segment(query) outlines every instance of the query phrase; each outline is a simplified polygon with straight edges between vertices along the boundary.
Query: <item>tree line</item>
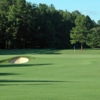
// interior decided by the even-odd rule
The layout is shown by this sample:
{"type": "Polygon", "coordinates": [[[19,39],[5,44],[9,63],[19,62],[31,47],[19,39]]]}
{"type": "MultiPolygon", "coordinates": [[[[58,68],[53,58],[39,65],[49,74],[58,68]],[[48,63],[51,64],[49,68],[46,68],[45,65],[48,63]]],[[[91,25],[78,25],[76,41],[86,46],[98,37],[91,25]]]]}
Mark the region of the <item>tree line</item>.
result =
{"type": "Polygon", "coordinates": [[[24,0],[0,0],[0,49],[26,49],[40,48],[45,49],[43,48],[56,49],[69,49],[73,47],[74,44],[78,49],[79,47],[83,48],[83,46],[86,47],[100,47],[100,20],[98,20],[98,23],[97,23],[88,16],[86,16],[82,14],[77,10],[70,12],[66,10],[65,11],[61,10],[57,10],[51,3],[51,5],[41,4],[41,3],[38,5],[33,3],[27,2],[24,0]]]}

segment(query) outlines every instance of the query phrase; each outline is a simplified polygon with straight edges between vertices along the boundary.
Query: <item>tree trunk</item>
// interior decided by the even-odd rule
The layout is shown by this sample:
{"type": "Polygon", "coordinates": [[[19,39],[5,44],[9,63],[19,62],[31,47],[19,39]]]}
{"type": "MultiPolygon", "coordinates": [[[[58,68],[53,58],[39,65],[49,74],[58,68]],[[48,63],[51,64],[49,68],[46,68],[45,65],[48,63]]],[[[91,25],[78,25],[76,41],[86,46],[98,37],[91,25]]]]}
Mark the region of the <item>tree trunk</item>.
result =
{"type": "Polygon", "coordinates": [[[81,51],[83,48],[83,44],[81,42],[81,51]]]}
{"type": "Polygon", "coordinates": [[[23,41],[23,49],[25,49],[25,41],[23,41]]]}
{"type": "Polygon", "coordinates": [[[8,47],[7,44],[8,46],[8,41],[6,39],[5,42],[5,47],[7,51],[8,47]]]}

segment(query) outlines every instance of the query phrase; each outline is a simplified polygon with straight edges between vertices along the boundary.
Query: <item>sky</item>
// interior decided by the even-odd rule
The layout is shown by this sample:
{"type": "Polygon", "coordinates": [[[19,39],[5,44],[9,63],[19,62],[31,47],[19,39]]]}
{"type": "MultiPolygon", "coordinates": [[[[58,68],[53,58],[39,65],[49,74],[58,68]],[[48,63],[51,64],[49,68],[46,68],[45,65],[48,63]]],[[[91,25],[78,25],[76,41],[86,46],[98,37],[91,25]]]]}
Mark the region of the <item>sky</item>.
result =
{"type": "Polygon", "coordinates": [[[60,10],[58,9],[66,11],[64,10],[66,10],[70,12],[77,10],[80,12],[81,12],[81,14],[87,15],[93,20],[96,22],[98,22],[99,19],[100,21],[100,0],[27,0],[25,1],[37,4],[42,3],[49,5],[48,6],[52,4],[54,5],[55,9],[60,10]]]}

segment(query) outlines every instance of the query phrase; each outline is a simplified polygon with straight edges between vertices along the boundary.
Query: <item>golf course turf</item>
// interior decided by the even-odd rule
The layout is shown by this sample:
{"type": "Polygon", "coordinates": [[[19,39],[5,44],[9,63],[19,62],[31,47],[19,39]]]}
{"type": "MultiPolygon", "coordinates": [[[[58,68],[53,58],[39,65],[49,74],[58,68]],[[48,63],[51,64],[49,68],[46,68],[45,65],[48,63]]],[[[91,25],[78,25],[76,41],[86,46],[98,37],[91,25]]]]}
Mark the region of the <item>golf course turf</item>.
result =
{"type": "Polygon", "coordinates": [[[49,49],[45,50],[41,49],[41,50],[36,49],[33,49],[29,50],[0,50],[0,100],[99,100],[100,98],[100,50],[50,50],[49,49]],[[30,60],[26,63],[20,64],[13,64],[9,63],[9,60],[18,56],[22,56],[29,57],[30,60]]]}

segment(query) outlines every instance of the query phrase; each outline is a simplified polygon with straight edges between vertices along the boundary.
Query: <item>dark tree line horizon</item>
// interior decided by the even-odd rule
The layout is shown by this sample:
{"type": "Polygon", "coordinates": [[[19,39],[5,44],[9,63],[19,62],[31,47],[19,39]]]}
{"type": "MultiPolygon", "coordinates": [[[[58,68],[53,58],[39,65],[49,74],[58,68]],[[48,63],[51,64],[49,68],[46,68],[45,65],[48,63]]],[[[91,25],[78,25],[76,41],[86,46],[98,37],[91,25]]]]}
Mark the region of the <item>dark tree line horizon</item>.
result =
{"type": "Polygon", "coordinates": [[[45,49],[70,49],[74,47],[72,46],[76,46],[77,48],[81,48],[86,47],[84,48],[90,47],[94,48],[95,47],[100,47],[100,20],[98,20],[98,23],[97,23],[88,16],[89,15],[86,16],[82,14],[77,10],[70,12],[66,10],[65,11],[61,10],[57,10],[51,3],[51,5],[41,4],[41,3],[38,5],[33,3],[27,2],[24,0],[0,0],[0,49],[38,49],[36,48],[45,49]]]}

